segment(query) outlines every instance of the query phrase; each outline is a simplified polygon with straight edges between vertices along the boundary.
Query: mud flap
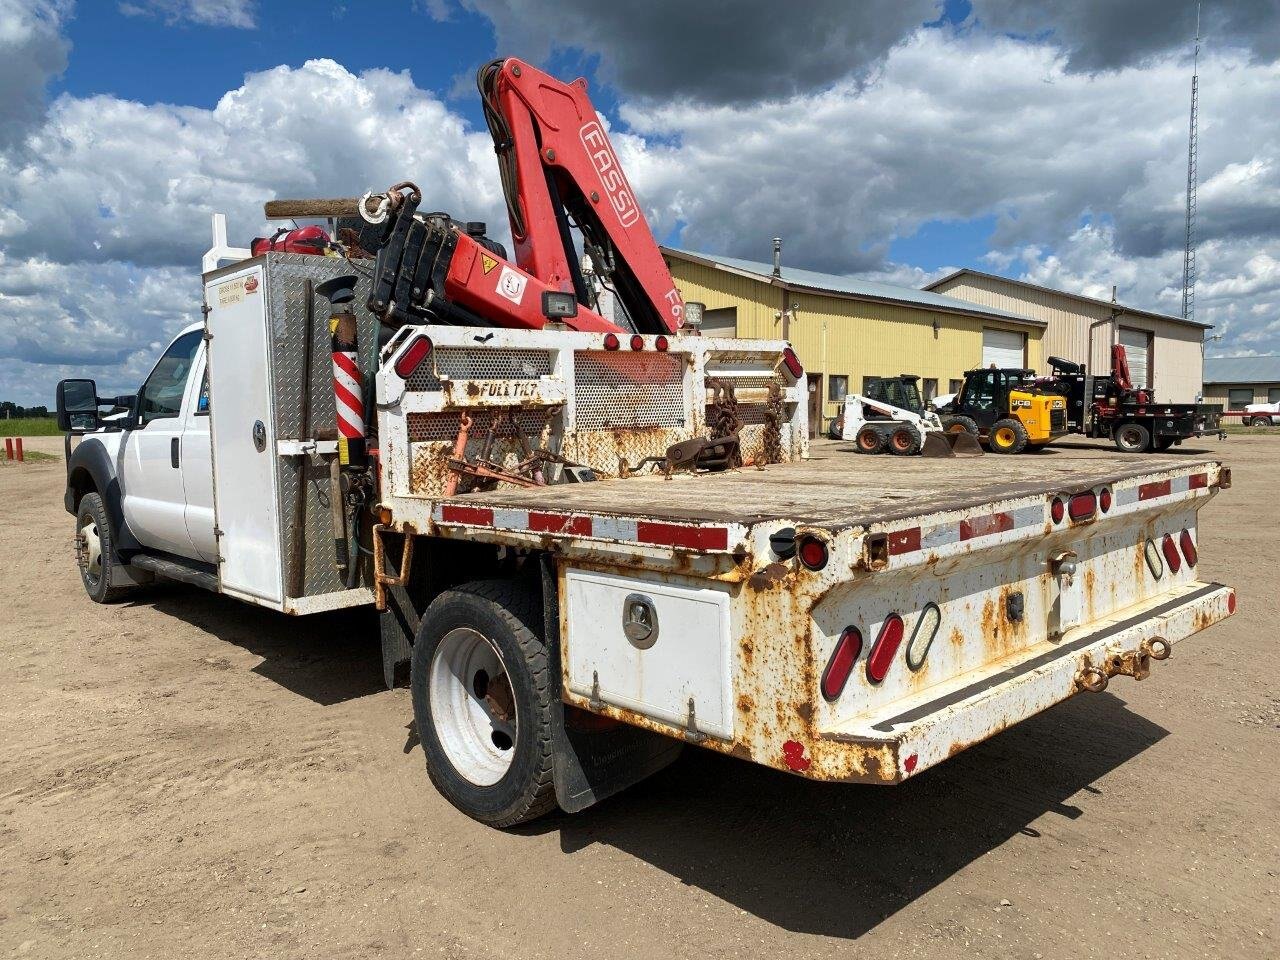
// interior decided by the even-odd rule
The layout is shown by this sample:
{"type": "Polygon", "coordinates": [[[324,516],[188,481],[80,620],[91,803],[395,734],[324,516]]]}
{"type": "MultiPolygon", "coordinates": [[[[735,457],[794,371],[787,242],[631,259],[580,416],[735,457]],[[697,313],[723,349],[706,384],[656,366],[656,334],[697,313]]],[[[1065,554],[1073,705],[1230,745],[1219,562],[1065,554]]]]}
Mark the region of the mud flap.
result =
{"type": "Polygon", "coordinates": [[[565,705],[561,702],[553,706],[553,777],[557,803],[565,812],[576,813],[660,771],[679,757],[684,745],[681,741],[622,723],[600,730],[579,730],[565,725],[565,705]]]}
{"type": "MultiPolygon", "coordinates": [[[[420,589],[412,590],[405,586],[387,586],[386,591],[386,610],[378,614],[379,620],[384,681],[388,689],[407,682],[409,664],[412,654],[412,644],[418,630],[425,607],[425,602],[420,609],[413,596],[428,596],[420,589]]],[[[388,565],[392,564],[400,555],[397,543],[396,550],[388,552],[388,565]]],[[[399,571],[387,570],[393,577],[399,571]]],[[[410,582],[415,589],[420,585],[410,582]]]]}
{"type": "Polygon", "coordinates": [[[560,661],[558,583],[556,560],[549,554],[542,554],[541,559],[544,634],[555,691],[552,707],[553,780],[558,805],[568,814],[581,811],[660,771],[679,757],[684,745],[681,741],[625,724],[609,725],[597,730],[577,729],[566,724],[566,707],[560,696],[561,665],[560,661]]]}

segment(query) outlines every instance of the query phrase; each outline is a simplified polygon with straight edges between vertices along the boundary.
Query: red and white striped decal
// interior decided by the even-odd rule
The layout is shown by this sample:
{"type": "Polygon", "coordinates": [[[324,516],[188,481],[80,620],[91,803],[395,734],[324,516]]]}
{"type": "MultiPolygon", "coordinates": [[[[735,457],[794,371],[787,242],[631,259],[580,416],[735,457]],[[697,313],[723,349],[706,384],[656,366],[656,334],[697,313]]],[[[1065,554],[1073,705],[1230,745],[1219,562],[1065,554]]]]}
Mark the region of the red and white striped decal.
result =
{"type": "Polygon", "coordinates": [[[334,390],[337,415],[337,426],[341,437],[348,439],[361,439],[365,437],[365,416],[362,398],[363,390],[355,353],[334,351],[332,355],[334,390]]]}
{"type": "Polygon", "coordinates": [[[446,503],[433,507],[433,519],[443,525],[458,525],[543,534],[604,539],[686,549],[702,552],[727,551],[729,546],[729,529],[725,526],[669,523],[625,518],[486,507],[446,503]]]}

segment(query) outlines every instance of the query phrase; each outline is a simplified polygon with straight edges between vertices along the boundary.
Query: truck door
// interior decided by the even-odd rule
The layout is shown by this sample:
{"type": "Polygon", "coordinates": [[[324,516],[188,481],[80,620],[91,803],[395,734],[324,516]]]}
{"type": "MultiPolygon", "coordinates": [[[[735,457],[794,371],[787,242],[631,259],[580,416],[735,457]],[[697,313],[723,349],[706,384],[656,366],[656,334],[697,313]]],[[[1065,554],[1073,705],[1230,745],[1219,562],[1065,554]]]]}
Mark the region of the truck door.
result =
{"type": "Polygon", "coordinates": [[[125,441],[121,466],[124,515],[133,533],[144,546],[193,559],[198,555],[187,529],[186,502],[181,464],[181,446],[185,423],[183,406],[202,337],[201,331],[193,330],[176,338],[162,356],[141,389],[138,405],[138,422],[125,441]]]}
{"type": "Polygon", "coordinates": [[[187,530],[200,559],[205,562],[215,563],[217,558],[213,501],[212,455],[209,426],[210,418],[210,400],[206,350],[202,349],[192,379],[192,394],[187,404],[184,430],[181,442],[181,469],[186,501],[185,515],[187,530]]]}

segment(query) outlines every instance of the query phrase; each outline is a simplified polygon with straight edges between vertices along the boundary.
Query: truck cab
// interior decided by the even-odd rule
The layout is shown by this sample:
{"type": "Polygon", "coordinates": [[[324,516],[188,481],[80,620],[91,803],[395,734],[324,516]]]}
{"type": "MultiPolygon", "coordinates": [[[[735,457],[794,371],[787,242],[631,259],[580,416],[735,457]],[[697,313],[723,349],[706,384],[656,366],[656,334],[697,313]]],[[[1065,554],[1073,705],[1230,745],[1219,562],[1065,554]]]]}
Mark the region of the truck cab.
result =
{"type": "Polygon", "coordinates": [[[95,599],[108,599],[122,588],[147,580],[145,567],[120,564],[117,559],[147,554],[207,574],[217,558],[213,502],[213,483],[209,427],[210,409],[203,324],[193,324],[182,330],[166,348],[135,395],[99,398],[94,380],[64,380],[58,391],[59,426],[81,440],[69,453],[65,505],[77,518],[77,547],[86,588],[95,599]],[[118,412],[101,415],[103,406],[115,407],[118,412]],[[114,538],[113,549],[104,549],[104,541],[114,538]]]}

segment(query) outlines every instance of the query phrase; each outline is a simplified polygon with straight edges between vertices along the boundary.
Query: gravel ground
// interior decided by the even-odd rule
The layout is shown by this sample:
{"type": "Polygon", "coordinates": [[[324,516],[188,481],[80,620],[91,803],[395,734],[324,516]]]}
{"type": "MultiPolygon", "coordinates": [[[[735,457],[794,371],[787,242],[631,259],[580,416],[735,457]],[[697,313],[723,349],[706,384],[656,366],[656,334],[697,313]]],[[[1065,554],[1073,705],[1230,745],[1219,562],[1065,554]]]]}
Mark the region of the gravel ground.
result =
{"type": "MultiPolygon", "coordinates": [[[[0,464],[0,600],[3,604],[0,696],[0,954],[36,957],[519,957],[966,957],[1274,957],[1278,953],[1280,692],[1274,634],[1278,609],[1269,575],[1280,560],[1274,490],[1280,438],[1244,436],[1200,448],[1233,464],[1236,483],[1202,512],[1201,576],[1239,587],[1238,616],[1185,643],[1141,685],[1119,677],[1104,694],[1079,696],[896,788],[821,785],[694,749],[668,770],[594,810],[503,834],[456,814],[429,786],[406,691],[382,689],[374,623],[367,613],[347,613],[294,620],[180,586],[157,587],[120,606],[96,607],[83,596],[71,553],[72,523],[61,507],[61,463],[0,464]]],[[[40,438],[27,448],[60,452],[59,438],[40,438]]]]}

